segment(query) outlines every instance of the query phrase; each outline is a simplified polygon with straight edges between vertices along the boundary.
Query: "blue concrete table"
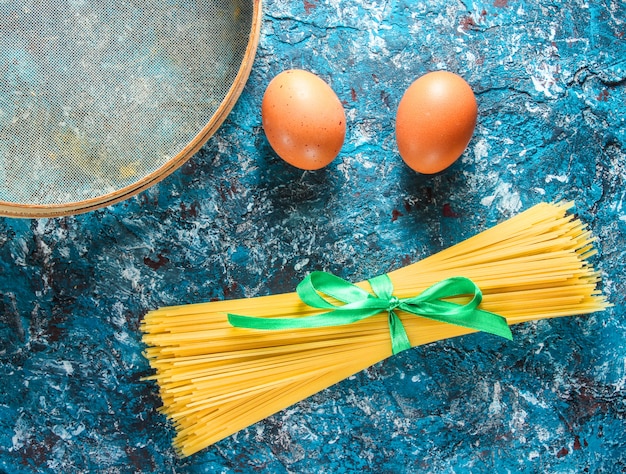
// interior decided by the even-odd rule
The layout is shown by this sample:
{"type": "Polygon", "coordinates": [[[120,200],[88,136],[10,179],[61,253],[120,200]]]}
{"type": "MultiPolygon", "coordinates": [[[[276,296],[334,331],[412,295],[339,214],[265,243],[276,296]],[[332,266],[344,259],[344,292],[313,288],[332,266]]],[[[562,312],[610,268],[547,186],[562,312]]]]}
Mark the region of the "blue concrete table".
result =
{"type": "Polygon", "coordinates": [[[268,0],[265,5],[261,42],[250,80],[227,122],[196,156],[165,181],[126,202],[76,217],[35,220],[0,219],[0,472],[141,472],[316,472],[513,472],[536,473],[624,472],[626,468],[626,370],[624,233],[626,226],[626,4],[622,1],[529,2],[514,0],[459,2],[268,0]],[[139,321],[148,310],[166,305],[291,291],[309,271],[324,268],[354,282],[405,265],[466,238],[539,202],[571,199],[598,238],[599,255],[593,261],[603,276],[603,290],[615,306],[604,313],[515,326],[513,343],[480,333],[404,352],[186,459],[177,459],[170,444],[174,430],[156,410],[160,403],[155,385],[139,379],[151,372],[143,357],[139,321]],[[305,172],[287,166],[271,151],[262,131],[259,111],[262,94],[270,78],[289,66],[311,70],[329,82],[343,101],[349,122],[346,143],[338,159],[323,171],[305,172]],[[448,69],[464,76],[476,91],[480,113],[476,133],[464,157],[445,172],[431,177],[415,174],[400,161],[393,136],[394,116],[402,92],[417,76],[434,69],[448,69]]]}

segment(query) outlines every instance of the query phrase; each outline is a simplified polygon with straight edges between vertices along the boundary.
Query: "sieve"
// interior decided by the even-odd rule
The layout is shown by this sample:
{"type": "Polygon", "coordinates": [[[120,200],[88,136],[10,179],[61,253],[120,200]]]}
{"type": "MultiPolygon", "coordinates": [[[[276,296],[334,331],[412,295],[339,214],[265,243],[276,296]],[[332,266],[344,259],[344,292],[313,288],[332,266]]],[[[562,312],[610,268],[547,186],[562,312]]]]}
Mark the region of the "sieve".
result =
{"type": "Polygon", "coordinates": [[[221,125],[236,102],[250,73],[260,33],[261,0],[6,0],[0,2],[0,215],[19,217],[40,217],[76,214],[119,202],[155,184],[173,172],[199,150],[221,125]]]}

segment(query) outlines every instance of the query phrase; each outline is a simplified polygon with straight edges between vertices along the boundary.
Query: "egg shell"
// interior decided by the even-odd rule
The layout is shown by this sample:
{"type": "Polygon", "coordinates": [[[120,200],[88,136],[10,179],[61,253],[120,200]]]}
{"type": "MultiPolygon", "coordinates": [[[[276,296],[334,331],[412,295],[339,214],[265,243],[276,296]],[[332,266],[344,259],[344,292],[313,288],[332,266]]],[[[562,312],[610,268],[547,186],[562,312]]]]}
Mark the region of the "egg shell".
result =
{"type": "Polygon", "coordinates": [[[404,94],[399,104],[396,116],[396,139],[399,153],[408,166],[419,173],[430,174],[440,172],[455,162],[462,154],[471,140],[476,124],[478,109],[474,94],[468,83],[458,75],[445,71],[436,71],[424,75],[411,84],[404,94]]]}
{"type": "Polygon", "coordinates": [[[333,89],[319,77],[308,71],[292,69],[280,73],[268,84],[262,102],[261,111],[263,128],[269,143],[274,150],[283,160],[300,169],[309,170],[319,169],[329,164],[339,154],[344,142],[346,131],[346,118],[343,106],[333,89]]]}

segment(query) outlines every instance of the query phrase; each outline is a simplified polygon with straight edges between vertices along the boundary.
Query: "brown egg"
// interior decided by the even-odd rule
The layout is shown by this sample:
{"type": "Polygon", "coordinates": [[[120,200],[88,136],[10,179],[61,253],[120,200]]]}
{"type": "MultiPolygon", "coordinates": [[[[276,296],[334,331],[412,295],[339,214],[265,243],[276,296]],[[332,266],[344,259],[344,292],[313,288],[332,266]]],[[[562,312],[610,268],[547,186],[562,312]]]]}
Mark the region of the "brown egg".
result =
{"type": "Polygon", "coordinates": [[[319,169],[329,164],[339,154],[344,142],[346,130],[346,119],[343,107],[338,97],[328,84],[312,73],[302,70],[288,70],[279,74],[269,83],[263,98],[261,111],[263,128],[270,145],[283,160],[300,169],[309,170],[319,169]]]}
{"type": "Polygon", "coordinates": [[[429,73],[417,79],[406,91],[399,104],[396,116],[396,137],[399,153],[408,166],[419,173],[428,174],[436,173],[448,167],[460,157],[469,144],[475,128],[477,117],[477,103],[472,89],[464,79],[453,73],[445,71],[438,71],[429,73]]]}

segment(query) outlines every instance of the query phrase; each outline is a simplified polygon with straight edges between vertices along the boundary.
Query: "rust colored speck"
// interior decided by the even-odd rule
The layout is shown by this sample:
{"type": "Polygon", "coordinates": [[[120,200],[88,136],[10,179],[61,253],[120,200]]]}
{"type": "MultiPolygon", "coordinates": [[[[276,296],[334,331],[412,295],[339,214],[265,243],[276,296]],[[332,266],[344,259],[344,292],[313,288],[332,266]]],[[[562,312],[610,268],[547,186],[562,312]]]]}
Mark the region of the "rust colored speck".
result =
{"type": "Polygon", "coordinates": [[[558,457],[556,458],[561,458],[569,454],[569,450],[565,447],[561,448],[557,453],[556,456],[558,457]]]}
{"type": "Polygon", "coordinates": [[[461,19],[460,25],[463,30],[466,31],[470,30],[476,27],[476,23],[475,22],[471,16],[465,16],[465,17],[461,19]]]}
{"type": "Polygon", "coordinates": [[[304,0],[304,8],[306,13],[309,14],[310,14],[312,10],[316,8],[317,5],[315,0],[304,0]]]}
{"type": "Polygon", "coordinates": [[[452,206],[448,203],[447,203],[443,205],[443,207],[442,212],[444,217],[450,217],[455,218],[460,217],[458,216],[460,215],[453,211],[452,206]]]}
{"type": "Polygon", "coordinates": [[[597,97],[597,100],[600,101],[606,102],[608,100],[609,96],[609,92],[605,89],[603,89],[599,94],[597,97]]]}
{"type": "Polygon", "coordinates": [[[399,217],[403,216],[403,215],[399,210],[395,209],[392,212],[392,222],[395,222],[398,218],[399,217]]]}
{"type": "Polygon", "coordinates": [[[226,298],[233,295],[237,290],[238,290],[239,286],[236,282],[234,282],[230,285],[228,285],[223,288],[224,295],[226,298]]]}
{"type": "Polygon", "coordinates": [[[169,259],[161,254],[158,254],[158,260],[153,260],[148,257],[144,257],[144,264],[154,270],[158,270],[159,269],[168,263],[169,263],[169,259]]]}
{"type": "Polygon", "coordinates": [[[197,217],[198,213],[198,210],[200,206],[198,202],[194,201],[188,208],[185,203],[181,203],[180,206],[180,213],[181,217],[186,218],[193,217],[197,217]]]}

